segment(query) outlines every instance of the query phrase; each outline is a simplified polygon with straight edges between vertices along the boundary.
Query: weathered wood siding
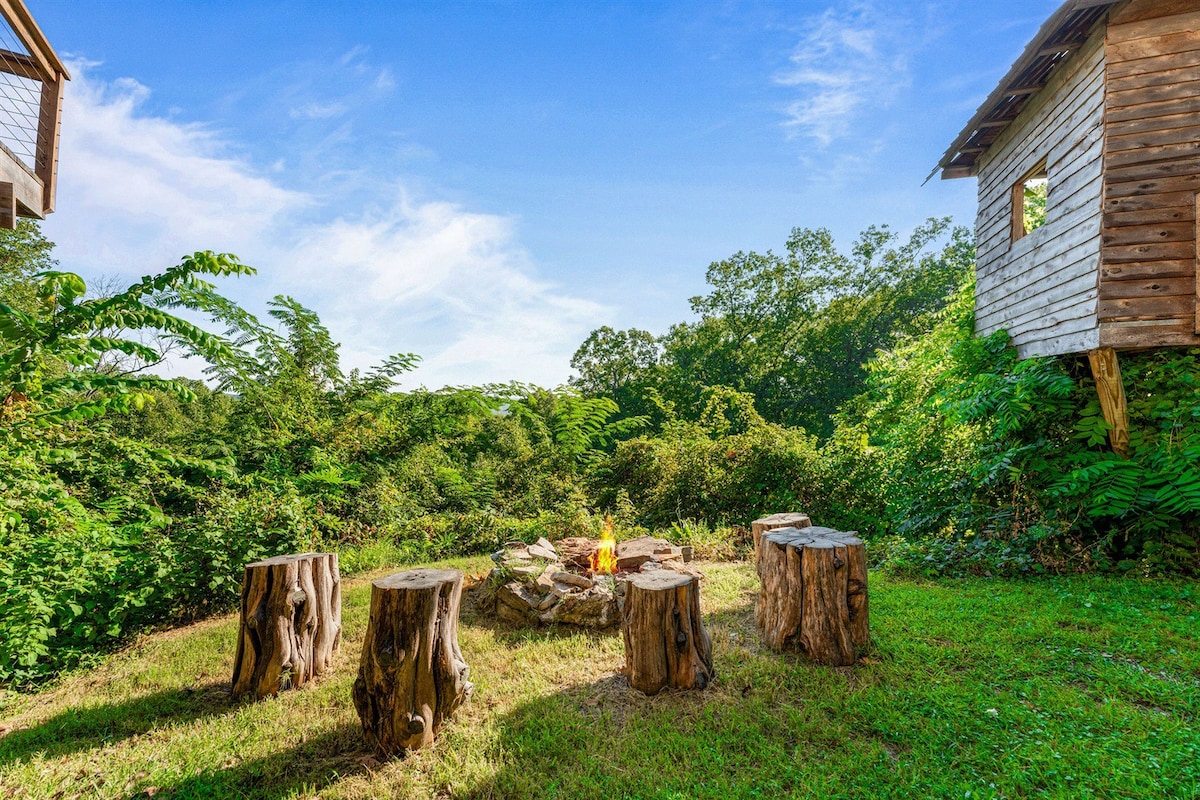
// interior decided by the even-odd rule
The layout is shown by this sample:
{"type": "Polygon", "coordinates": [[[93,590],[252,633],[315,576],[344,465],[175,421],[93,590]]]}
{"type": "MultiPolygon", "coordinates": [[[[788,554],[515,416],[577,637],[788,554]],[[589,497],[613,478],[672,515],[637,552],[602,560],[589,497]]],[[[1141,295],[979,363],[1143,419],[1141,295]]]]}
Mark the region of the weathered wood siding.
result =
{"type": "Polygon", "coordinates": [[[1107,69],[1103,236],[1099,310],[1101,345],[1122,348],[1200,344],[1200,311],[1197,307],[1196,196],[1200,186],[1200,0],[1134,0],[1116,11],[1108,26],[1105,46],[1107,69]]]}
{"type": "Polygon", "coordinates": [[[976,320],[977,333],[984,335],[1006,328],[1023,357],[1080,352],[1099,346],[1097,309],[1100,251],[1104,108],[1104,36],[1100,29],[1056,74],[979,161],[978,184],[976,320]],[[1014,242],[1011,234],[1012,188],[1045,157],[1049,179],[1046,224],[1014,242]]]}

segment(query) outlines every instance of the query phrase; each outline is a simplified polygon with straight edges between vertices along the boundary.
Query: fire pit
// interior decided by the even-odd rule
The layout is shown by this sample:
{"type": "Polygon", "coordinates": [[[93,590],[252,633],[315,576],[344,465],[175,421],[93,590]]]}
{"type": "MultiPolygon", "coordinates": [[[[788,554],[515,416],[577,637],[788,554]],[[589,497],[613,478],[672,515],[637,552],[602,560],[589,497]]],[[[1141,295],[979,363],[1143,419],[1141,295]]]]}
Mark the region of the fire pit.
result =
{"type": "Polygon", "coordinates": [[[561,623],[599,629],[615,626],[619,620],[619,605],[628,575],[659,569],[666,569],[702,577],[701,572],[691,565],[692,551],[691,547],[677,547],[664,540],[648,536],[617,543],[609,526],[598,540],[581,537],[565,538],[554,544],[543,537],[533,544],[512,541],[491,556],[496,563],[484,584],[477,601],[485,610],[492,610],[502,619],[521,625],[561,623]]]}

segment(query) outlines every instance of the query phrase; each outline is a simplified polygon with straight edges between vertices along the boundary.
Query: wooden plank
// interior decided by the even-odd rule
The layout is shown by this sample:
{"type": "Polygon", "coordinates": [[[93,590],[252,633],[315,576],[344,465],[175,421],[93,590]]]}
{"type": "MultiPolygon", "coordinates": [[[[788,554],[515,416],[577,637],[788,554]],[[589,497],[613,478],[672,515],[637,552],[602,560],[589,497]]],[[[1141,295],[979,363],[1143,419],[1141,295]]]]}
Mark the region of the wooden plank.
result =
{"type": "Polygon", "coordinates": [[[0,185],[0,229],[15,230],[17,226],[17,204],[14,184],[4,180],[0,185]]]}
{"type": "Polygon", "coordinates": [[[1179,190],[1186,186],[1195,189],[1195,182],[1200,173],[1200,158],[1191,158],[1116,167],[1105,171],[1106,184],[1110,187],[1115,184],[1133,182],[1149,182],[1178,177],[1186,179],[1174,185],[1172,190],[1179,190]]]}
{"type": "Polygon", "coordinates": [[[1156,260],[1176,260],[1194,257],[1194,244],[1189,241],[1185,242],[1153,243],[1145,244],[1111,246],[1102,248],[1102,263],[1108,264],[1130,262],[1140,262],[1156,260]]]}
{"type": "MultiPolygon", "coordinates": [[[[1121,216],[1127,214],[1146,213],[1183,208],[1190,210],[1194,208],[1193,200],[1195,193],[1190,191],[1178,191],[1115,197],[1107,196],[1104,203],[1104,211],[1106,215],[1121,216]]],[[[1147,218],[1147,222],[1160,220],[1147,218]]]]}
{"type": "Polygon", "coordinates": [[[1106,300],[1126,298],[1172,296],[1194,294],[1196,287],[1195,275],[1171,278],[1160,277],[1138,280],[1102,281],[1099,288],[1099,299],[1106,300]]]}
{"type": "MultiPolygon", "coordinates": [[[[1196,271],[1194,275],[1193,312],[1193,332],[1200,335],[1200,215],[1197,215],[1197,228],[1194,238],[1196,250],[1196,271]]],[[[1200,195],[1196,199],[1196,211],[1200,213],[1200,195]]]]}
{"type": "Polygon", "coordinates": [[[1106,247],[1116,245],[1147,244],[1159,242],[1190,242],[1194,240],[1195,232],[1195,221],[1149,225],[1133,225],[1102,230],[1102,245],[1106,247]]]}
{"type": "MultiPolygon", "coordinates": [[[[1193,115],[1188,126],[1175,128],[1155,126],[1145,131],[1124,135],[1116,131],[1109,131],[1106,146],[1107,155],[1132,150],[1141,151],[1150,148],[1186,144],[1195,145],[1200,139],[1200,124],[1200,115],[1193,115]]],[[[1157,120],[1150,120],[1145,122],[1153,123],[1157,120]]]]}
{"type": "Polygon", "coordinates": [[[1119,41],[1123,42],[1152,37],[1159,37],[1172,34],[1192,33],[1200,29],[1200,10],[1192,10],[1180,13],[1163,15],[1134,22],[1111,22],[1108,27],[1107,34],[1110,41],[1119,41]]]}
{"type": "Polygon", "coordinates": [[[1125,41],[1114,41],[1110,39],[1106,47],[1109,62],[1131,61],[1200,50],[1200,36],[1193,30],[1147,38],[1142,38],[1125,41]]]}
{"type": "Polygon", "coordinates": [[[45,74],[37,62],[26,54],[0,48],[0,71],[31,80],[42,81],[45,74]]]}
{"type": "Polygon", "coordinates": [[[57,170],[63,99],[64,76],[59,76],[56,81],[43,83],[40,102],[36,156],[36,173],[43,183],[42,206],[43,215],[52,213],[55,207],[57,170]]]}
{"type": "Polygon", "coordinates": [[[1151,133],[1161,131],[1167,131],[1182,128],[1191,128],[1196,126],[1198,122],[1198,115],[1194,113],[1187,113],[1119,122],[1114,122],[1106,126],[1105,135],[1109,138],[1120,136],[1151,133]]]}
{"type": "Polygon", "coordinates": [[[1105,154],[1105,169],[1113,169],[1134,165],[1200,158],[1200,141],[1190,141],[1185,143],[1148,147],[1105,154]]]}
{"type": "Polygon", "coordinates": [[[990,323],[997,318],[1012,320],[1022,319],[1031,312],[1042,314],[1049,310],[1060,306],[1064,301],[1092,292],[1098,293],[1098,275],[1093,265],[1090,269],[1066,268],[1058,271],[1051,277],[1044,280],[1032,280],[1023,283],[1018,287],[995,286],[995,291],[1000,292],[1010,289],[1007,293],[997,296],[977,298],[977,315],[990,323]]]}
{"type": "MultiPolygon", "coordinates": [[[[1195,217],[1195,207],[1193,202],[1186,205],[1178,205],[1161,208],[1156,208],[1118,212],[1107,212],[1103,215],[1102,222],[1103,229],[1194,221],[1195,217]]],[[[1189,235],[1195,235],[1193,230],[1189,235]]]]}
{"type": "Polygon", "coordinates": [[[1147,103],[1106,110],[1106,120],[1110,122],[1118,122],[1134,120],[1142,120],[1181,114],[1192,114],[1200,110],[1200,97],[1193,96],[1178,99],[1147,103]]]}
{"type": "Polygon", "coordinates": [[[1102,322],[1099,327],[1099,340],[1102,345],[1122,349],[1132,349],[1179,346],[1200,346],[1200,337],[1193,332],[1191,320],[1156,320],[1148,323],[1142,322],[1102,322]]]}
{"type": "Polygon", "coordinates": [[[1193,320],[1195,313],[1195,293],[1189,295],[1166,297],[1145,297],[1099,300],[1098,305],[1098,318],[1101,322],[1110,321],[1159,319],[1184,319],[1193,320]]]}
{"type": "Polygon", "coordinates": [[[1200,89],[1195,80],[1164,83],[1156,85],[1147,85],[1144,80],[1139,80],[1133,87],[1118,91],[1108,87],[1106,103],[1109,108],[1131,107],[1148,103],[1183,99],[1200,94],[1200,89]]]}
{"type": "Polygon", "coordinates": [[[1142,75],[1148,75],[1163,72],[1169,70],[1187,68],[1200,65],[1200,51],[1191,51],[1184,53],[1172,54],[1128,61],[1108,60],[1106,67],[1109,80],[1120,80],[1142,75]]]}
{"type": "Polygon", "coordinates": [[[1193,276],[1196,269],[1196,261],[1192,259],[1182,259],[1178,260],[1165,260],[1102,265],[1100,271],[1101,286],[1110,281],[1136,280],[1177,278],[1193,276]]]}
{"type": "Polygon", "coordinates": [[[1128,4],[1115,10],[1111,19],[1111,26],[1128,24],[1163,16],[1187,13],[1197,10],[1200,6],[1197,0],[1134,0],[1128,4]]]}
{"type": "Polygon", "coordinates": [[[1106,202],[1125,199],[1142,201],[1148,203],[1155,202],[1155,198],[1172,197],[1180,193],[1195,193],[1200,187],[1200,173],[1186,172],[1177,176],[1155,176],[1147,177],[1139,176],[1121,180],[1123,176],[1119,174],[1105,173],[1105,192],[1106,202]]]}
{"type": "Polygon", "coordinates": [[[1194,64],[1175,66],[1168,65],[1156,71],[1139,73],[1122,77],[1109,76],[1107,86],[1109,93],[1123,93],[1129,90],[1139,90],[1162,86],[1176,86],[1190,83],[1200,79],[1200,66],[1194,64]]]}

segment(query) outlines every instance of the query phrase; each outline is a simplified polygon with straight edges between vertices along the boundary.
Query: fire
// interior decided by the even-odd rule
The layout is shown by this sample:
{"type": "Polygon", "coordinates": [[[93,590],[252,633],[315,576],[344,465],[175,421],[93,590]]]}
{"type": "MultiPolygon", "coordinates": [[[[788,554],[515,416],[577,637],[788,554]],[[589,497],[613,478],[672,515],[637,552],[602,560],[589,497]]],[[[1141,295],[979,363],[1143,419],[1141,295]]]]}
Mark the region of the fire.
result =
{"type": "Polygon", "coordinates": [[[591,568],[593,573],[600,574],[615,574],[617,567],[617,560],[615,554],[616,543],[614,533],[614,527],[610,517],[606,517],[599,545],[591,557],[591,568]]]}

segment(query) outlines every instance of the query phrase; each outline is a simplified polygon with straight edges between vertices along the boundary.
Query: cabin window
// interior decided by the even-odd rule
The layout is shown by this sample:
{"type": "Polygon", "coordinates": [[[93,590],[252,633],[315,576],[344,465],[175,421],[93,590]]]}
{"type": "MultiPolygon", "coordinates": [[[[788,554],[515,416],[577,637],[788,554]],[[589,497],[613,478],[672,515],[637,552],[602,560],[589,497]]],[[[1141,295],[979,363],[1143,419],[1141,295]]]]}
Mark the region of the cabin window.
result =
{"type": "Polygon", "coordinates": [[[1012,189],[1012,238],[1013,242],[1045,224],[1046,216],[1046,205],[1048,189],[1048,180],[1046,163],[1044,159],[1020,181],[1012,189]]]}

